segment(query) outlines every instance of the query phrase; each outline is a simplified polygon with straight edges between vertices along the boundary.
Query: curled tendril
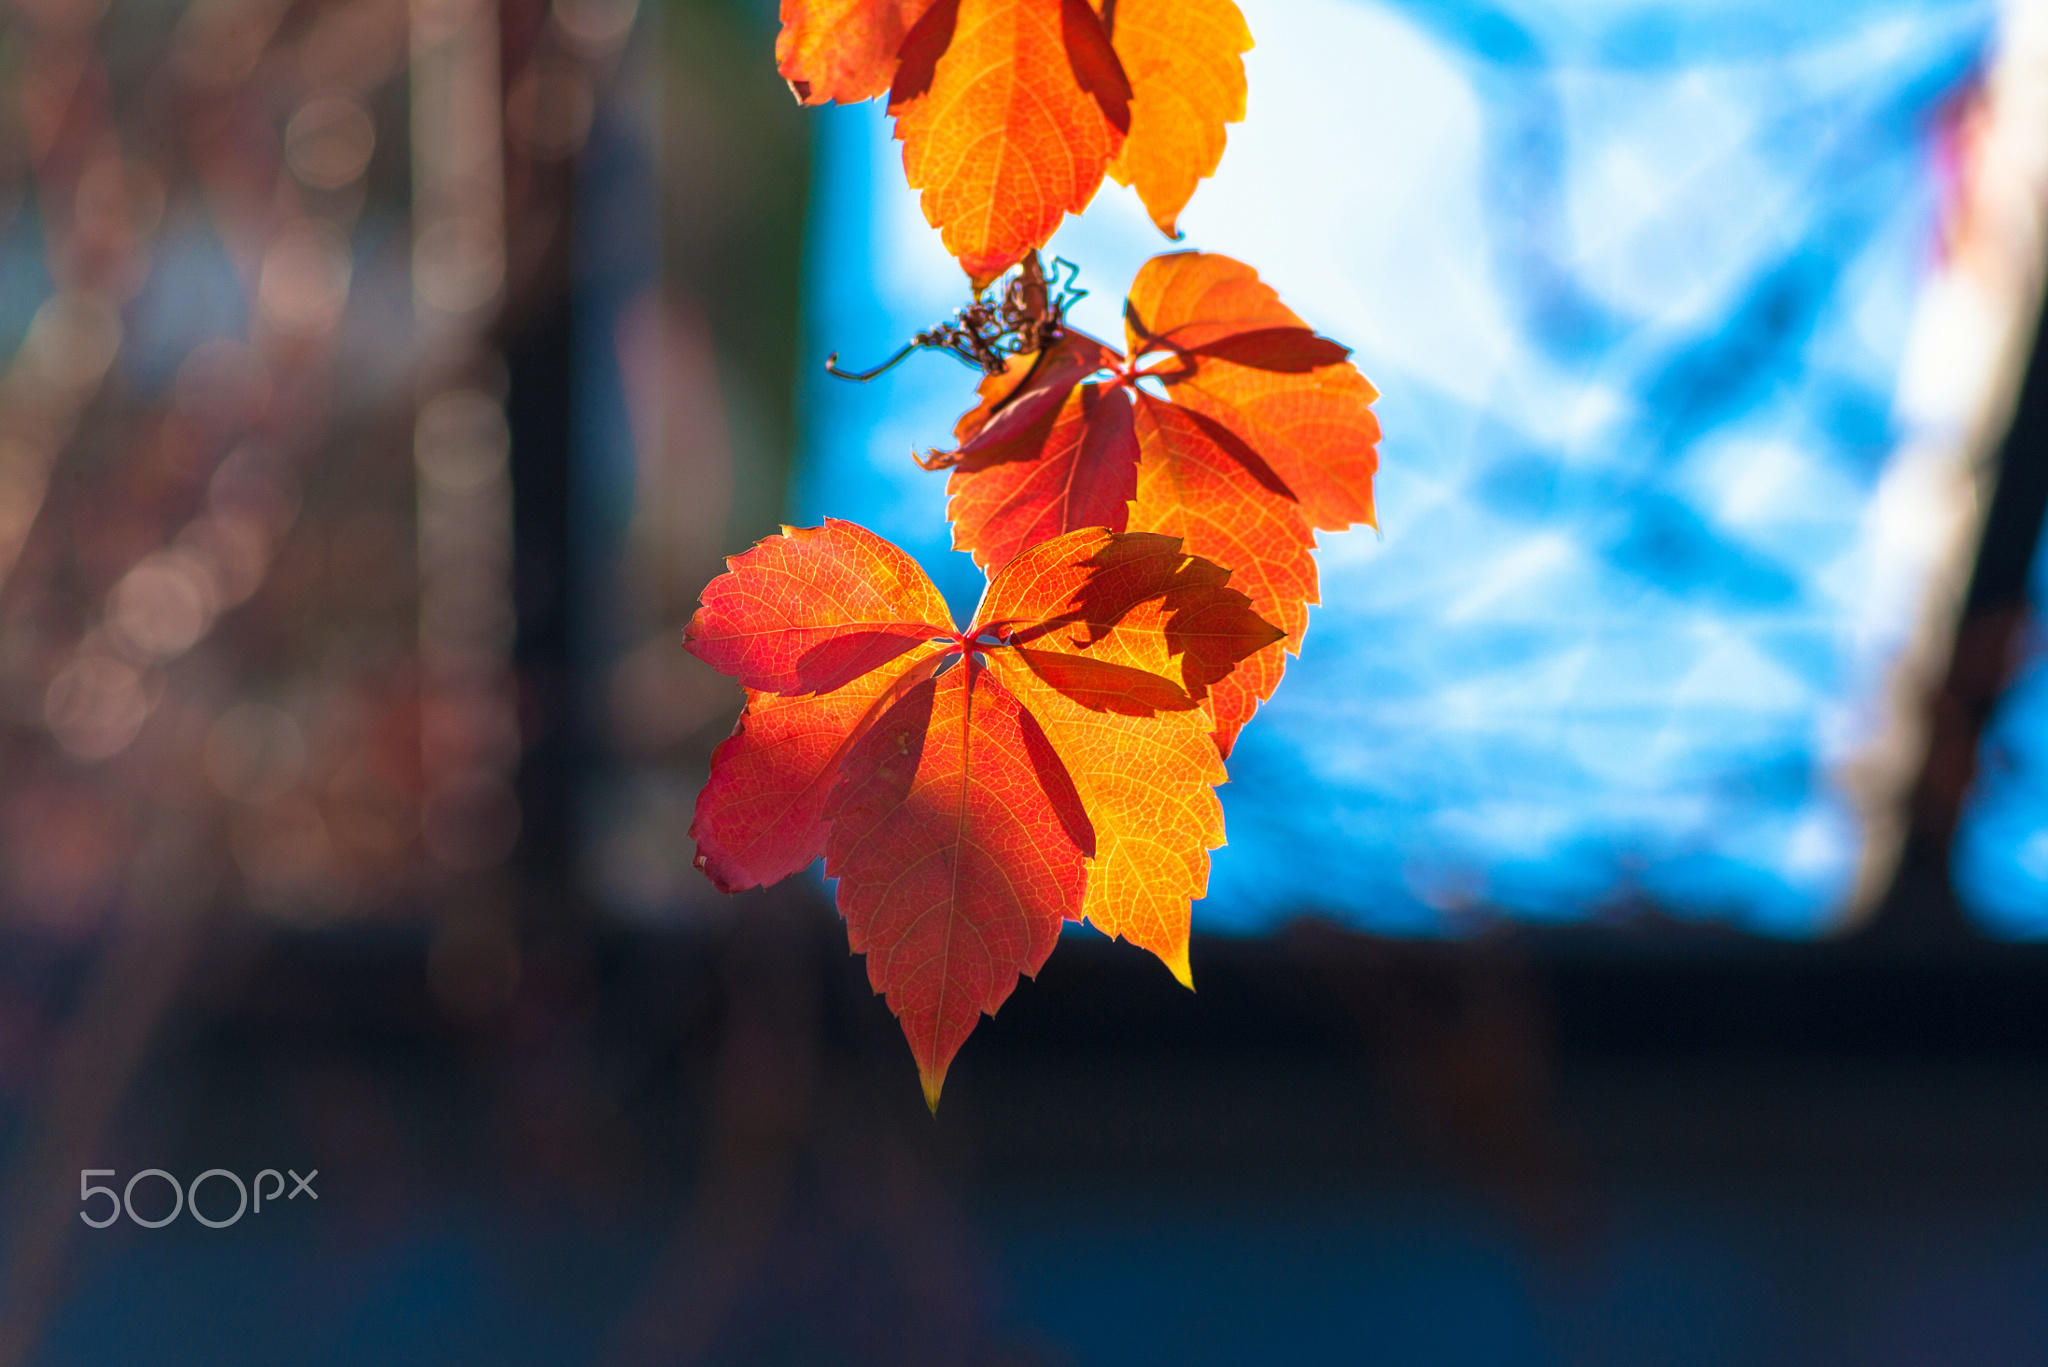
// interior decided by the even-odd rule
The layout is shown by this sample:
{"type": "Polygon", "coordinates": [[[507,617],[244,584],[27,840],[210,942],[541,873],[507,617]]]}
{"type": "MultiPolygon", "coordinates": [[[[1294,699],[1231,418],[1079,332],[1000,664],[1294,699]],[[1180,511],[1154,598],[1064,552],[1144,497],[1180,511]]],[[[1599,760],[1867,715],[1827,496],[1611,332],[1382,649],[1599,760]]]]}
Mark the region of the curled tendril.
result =
{"type": "Polygon", "coordinates": [[[838,352],[831,353],[826,360],[825,368],[828,373],[838,378],[863,382],[874,379],[889,370],[912,354],[923,344],[924,334],[919,334],[918,339],[906,344],[889,358],[875,366],[863,371],[849,371],[838,366],[838,352]]]}
{"type": "Polygon", "coordinates": [[[1056,257],[1049,277],[1034,250],[994,295],[980,294],[950,320],[919,333],[887,360],[862,372],[841,369],[836,352],[827,358],[826,371],[836,377],[863,382],[881,375],[920,349],[943,351],[990,376],[1003,373],[1012,357],[1040,351],[1063,335],[1065,312],[1088,293],[1077,286],[1078,268],[1072,263],[1056,257]]]}

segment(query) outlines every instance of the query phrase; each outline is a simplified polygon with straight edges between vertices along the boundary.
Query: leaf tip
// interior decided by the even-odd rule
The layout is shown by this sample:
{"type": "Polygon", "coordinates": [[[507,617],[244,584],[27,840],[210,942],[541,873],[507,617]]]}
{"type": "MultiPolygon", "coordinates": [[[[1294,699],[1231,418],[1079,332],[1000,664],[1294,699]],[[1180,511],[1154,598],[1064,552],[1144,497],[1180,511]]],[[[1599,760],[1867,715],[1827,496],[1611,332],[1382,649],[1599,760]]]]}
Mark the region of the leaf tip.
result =
{"type": "Polygon", "coordinates": [[[692,861],[692,866],[699,872],[720,892],[730,894],[737,890],[718,868],[714,866],[708,853],[700,847],[692,861]]]}
{"type": "Polygon", "coordinates": [[[945,1069],[930,1070],[920,1066],[920,1080],[924,1098],[930,1113],[935,1117],[938,1109],[941,1092],[945,1078],[945,1069]]]}
{"type": "Polygon", "coordinates": [[[1189,950],[1189,946],[1186,940],[1182,940],[1170,953],[1163,953],[1158,956],[1179,983],[1191,992],[1195,991],[1192,977],[1189,950]]]}
{"type": "Polygon", "coordinates": [[[1241,728],[1241,722],[1231,722],[1218,728],[1212,735],[1220,758],[1227,761],[1230,757],[1238,733],[1241,728]]]}

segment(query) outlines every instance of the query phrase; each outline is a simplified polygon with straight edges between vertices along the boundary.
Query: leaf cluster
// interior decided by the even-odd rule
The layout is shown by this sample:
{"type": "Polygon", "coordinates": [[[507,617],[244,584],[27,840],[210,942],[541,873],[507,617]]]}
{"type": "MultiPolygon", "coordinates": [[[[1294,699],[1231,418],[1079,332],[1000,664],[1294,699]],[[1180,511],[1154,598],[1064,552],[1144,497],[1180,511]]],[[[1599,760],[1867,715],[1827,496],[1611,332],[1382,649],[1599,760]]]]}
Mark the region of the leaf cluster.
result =
{"type": "Polygon", "coordinates": [[[966,309],[905,347],[947,349],[983,373],[950,448],[917,457],[947,475],[953,540],[990,575],[980,609],[961,629],[923,569],[902,550],[851,522],[784,530],[737,557],[705,591],[685,644],[746,689],[741,721],[717,751],[691,827],[698,867],[727,892],[775,882],[823,858],[854,948],[903,1026],[931,1105],[972,1027],[1046,960],[1065,921],[1083,920],[1152,951],[1188,986],[1190,908],[1207,890],[1210,851],[1223,843],[1224,758],[1302,645],[1317,587],[1314,534],[1375,521],[1376,393],[1341,345],[1313,331],[1249,266],[1213,252],[1175,252],[1146,262],[1125,299],[1122,349],[1066,323],[1072,280],[1050,287],[1037,249],[1111,177],[1134,188],[1164,233],[1221,158],[1227,125],[1244,117],[1247,32],[1233,0],[783,0],[777,66],[805,104],[888,97],[910,185],[976,291],[966,309]]]}

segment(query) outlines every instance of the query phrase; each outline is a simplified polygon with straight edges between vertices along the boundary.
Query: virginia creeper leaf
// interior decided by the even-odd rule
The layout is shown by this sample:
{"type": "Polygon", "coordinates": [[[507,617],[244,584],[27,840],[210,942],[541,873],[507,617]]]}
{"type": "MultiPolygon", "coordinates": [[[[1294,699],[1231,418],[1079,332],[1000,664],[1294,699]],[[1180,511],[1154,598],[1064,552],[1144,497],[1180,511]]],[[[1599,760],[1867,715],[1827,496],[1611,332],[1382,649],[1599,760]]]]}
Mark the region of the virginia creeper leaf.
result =
{"type": "Polygon", "coordinates": [[[785,696],[751,689],[735,730],[713,753],[712,770],[717,780],[700,794],[689,835],[699,844],[695,863],[722,891],[733,892],[773,883],[803,869],[825,853],[825,807],[845,756],[855,741],[907,690],[931,677],[943,660],[943,644],[929,642],[830,693],[785,696]]]}
{"type": "Polygon", "coordinates": [[[1091,376],[1120,367],[1124,358],[1113,349],[1069,325],[1055,344],[1040,353],[1012,357],[1004,374],[986,378],[979,387],[979,403],[956,423],[957,450],[929,453],[919,460],[927,469],[953,469],[948,488],[955,549],[968,551],[986,571],[1003,564],[1036,542],[1091,524],[1121,531],[1128,517],[1125,505],[1135,488],[1137,448],[1127,420],[1130,402],[1120,389],[1083,385],[1091,376]],[[1086,455],[1114,467],[1108,470],[1079,468],[1088,427],[1098,424],[1106,431],[1087,445],[1086,455]],[[1085,406],[1077,394],[1085,387],[1097,393],[1085,406]]]}
{"type": "Polygon", "coordinates": [[[1142,267],[1132,285],[1125,312],[1128,345],[1133,355],[1166,350],[1178,361],[1160,375],[1173,399],[1216,420],[1257,452],[1294,493],[1312,527],[1337,531],[1357,522],[1374,523],[1373,485],[1380,428],[1370,408],[1378,393],[1359,372],[1332,349],[1325,363],[1315,363],[1317,337],[1247,265],[1217,254],[1189,252],[1155,257],[1142,267]]]}
{"type": "Polygon", "coordinates": [[[911,690],[855,745],[828,808],[827,874],[839,878],[838,902],[853,951],[867,955],[870,981],[899,1018],[918,1066],[927,1102],[935,1109],[949,1064],[982,1015],[996,1012],[1022,974],[1034,976],[1054,947],[1062,920],[1081,918],[1092,838],[1080,840],[1079,800],[1033,717],[994,673],[971,661],[911,690]]]}
{"type": "Polygon", "coordinates": [[[789,694],[831,691],[934,637],[950,634],[950,610],[920,566],[900,549],[856,524],[831,519],[819,528],[785,530],[726,562],[731,571],[708,586],[685,634],[693,652],[750,689],[789,694]]]}
{"type": "Polygon", "coordinates": [[[1247,266],[1214,254],[1180,253],[1154,259],[1141,269],[1126,309],[1132,360],[1070,326],[1053,346],[982,382],[978,404],[956,425],[959,449],[922,458],[929,468],[947,468],[955,544],[986,567],[1003,564],[1035,542],[1083,526],[1164,532],[1183,539],[1185,550],[1231,569],[1261,617],[1282,627],[1286,638],[1220,679],[1206,699],[1222,753],[1283,676],[1286,654],[1298,652],[1317,593],[1312,530],[1371,520],[1378,426],[1369,406],[1377,394],[1349,362],[1346,348],[1309,330],[1247,266]],[[1149,376],[1167,391],[1163,400],[1138,385],[1149,376]]]}
{"type": "Polygon", "coordinates": [[[781,29],[775,46],[778,70],[802,104],[857,103],[885,93],[893,81],[903,41],[934,0],[781,0],[781,29]]]}
{"type": "Polygon", "coordinates": [[[1246,657],[1283,637],[1281,630],[1257,616],[1246,594],[1226,585],[1231,573],[1217,564],[1185,553],[1175,537],[1084,529],[1019,553],[992,580],[978,614],[978,624],[1012,646],[1079,656],[1148,672],[1179,683],[1185,693],[1199,702],[1246,657]]]}
{"type": "Polygon", "coordinates": [[[1140,393],[1137,398],[1136,432],[1141,454],[1129,529],[1173,534],[1188,551],[1233,568],[1233,583],[1248,595],[1257,613],[1286,632],[1286,638],[1259,651],[1212,689],[1209,701],[1219,747],[1226,756],[1243,725],[1276,689],[1285,668],[1285,652],[1298,653],[1307,627],[1308,605],[1318,601],[1313,534],[1287,488],[1242,441],[1204,415],[1140,393]]]}
{"type": "Polygon", "coordinates": [[[1109,169],[1113,179],[1135,188],[1157,228],[1169,237],[1178,237],[1177,219],[1201,180],[1214,173],[1225,149],[1226,124],[1244,119],[1247,92],[1242,56],[1253,41],[1234,0],[1095,0],[1132,89],[1129,135],[1109,169]]]}
{"type": "Polygon", "coordinates": [[[1283,638],[1216,565],[1184,552],[1173,537],[1086,528],[1034,546],[995,574],[973,626],[958,634],[934,607],[938,593],[910,558],[863,528],[834,522],[765,539],[708,587],[686,642],[698,655],[749,684],[748,705],[733,736],[719,747],[692,826],[701,869],[729,891],[786,876],[823,851],[854,950],[867,954],[870,980],[900,1018],[932,1105],[952,1059],[978,1019],[1045,961],[1063,921],[1082,917],[1151,950],[1186,982],[1188,902],[1206,889],[1207,851],[1223,841],[1213,786],[1225,779],[1204,700],[1245,660],[1283,638]],[[832,685],[802,666],[829,645],[832,685]],[[847,638],[887,640],[892,649],[838,647],[847,638]]]}
{"type": "Polygon", "coordinates": [[[1178,236],[1177,219],[1201,180],[1215,173],[1225,147],[1226,125],[1244,118],[1246,89],[1242,58],[1253,42],[1234,0],[782,0],[777,67],[802,103],[858,102],[888,91],[910,186],[921,192],[922,209],[978,290],[1050,238],[1066,214],[1084,210],[1106,173],[1136,190],[1155,224],[1169,237],[1178,236]]]}
{"type": "Polygon", "coordinates": [[[1150,716],[1159,711],[1185,711],[1201,706],[1181,684],[1145,670],[1108,661],[1018,645],[1014,653],[1043,681],[1090,709],[1136,716],[1150,716]]]}
{"type": "Polygon", "coordinates": [[[1086,208],[1130,127],[1130,87],[1098,16],[1085,0],[937,0],[905,38],[890,97],[909,185],[920,191],[924,214],[979,289],[1049,239],[1065,215],[1086,208]]]}
{"type": "MultiPolygon", "coordinates": [[[[956,422],[955,437],[964,448],[972,443],[979,454],[991,454],[996,444],[1009,442],[1056,411],[1072,388],[1091,375],[1119,364],[1122,357],[1112,348],[1070,327],[1046,351],[1011,356],[1002,374],[986,376],[977,387],[978,403],[956,422]],[[976,442],[1000,414],[1003,425],[983,441],[976,442]]],[[[933,469],[951,465],[960,453],[951,453],[933,469]]],[[[1017,454],[1029,455],[1028,443],[1017,454]]]]}
{"type": "MultiPolygon", "coordinates": [[[[1155,954],[1183,985],[1193,987],[1189,956],[1190,902],[1206,893],[1210,851],[1224,843],[1223,813],[1213,789],[1227,777],[1203,709],[1095,708],[1074,688],[1040,688],[1034,693],[1033,710],[1092,817],[1096,838],[1083,909],[1089,923],[1155,954]]],[[[994,656],[993,668],[1017,689],[1045,676],[1030,657],[1019,652],[994,656]]]]}
{"type": "Polygon", "coordinates": [[[1192,985],[1187,954],[1190,900],[1204,895],[1210,850],[1223,843],[1222,811],[1212,789],[1226,778],[1206,709],[1182,705],[1180,695],[1199,701],[1282,636],[1279,629],[1258,618],[1245,596],[1224,587],[1227,571],[1183,552],[1175,538],[1086,529],[1023,552],[993,580],[979,616],[1018,648],[991,656],[1006,678],[1030,674],[1051,687],[1035,693],[1033,707],[1094,819],[1097,836],[1084,914],[1098,928],[1153,951],[1185,985],[1192,985]],[[1115,702],[1098,701],[1095,690],[1108,688],[1111,668],[1181,685],[1178,690],[1130,688],[1115,702]],[[1029,621],[1044,605],[1063,601],[1065,608],[1029,621]]]}

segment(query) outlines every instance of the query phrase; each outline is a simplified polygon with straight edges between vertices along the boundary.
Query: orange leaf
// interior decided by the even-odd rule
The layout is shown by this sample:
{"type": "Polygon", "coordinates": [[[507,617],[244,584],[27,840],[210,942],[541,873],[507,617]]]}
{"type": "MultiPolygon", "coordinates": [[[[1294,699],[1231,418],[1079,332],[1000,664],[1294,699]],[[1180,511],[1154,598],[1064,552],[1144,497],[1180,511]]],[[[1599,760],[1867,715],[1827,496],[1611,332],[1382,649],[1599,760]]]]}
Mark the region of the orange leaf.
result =
{"type": "Polygon", "coordinates": [[[781,0],[781,28],[776,45],[777,68],[802,104],[855,103],[886,93],[893,79],[904,39],[934,0],[781,0]]]}
{"type": "Polygon", "coordinates": [[[909,185],[921,191],[924,214],[979,290],[1048,240],[1064,216],[1085,209],[1130,127],[1130,87],[1099,18],[1086,0],[938,0],[904,39],[890,98],[909,185]]]}
{"type": "Polygon", "coordinates": [[[789,694],[831,691],[938,636],[950,634],[950,610],[920,566],[900,549],[856,524],[830,519],[820,528],[785,530],[726,562],[732,572],[712,581],[685,633],[693,652],[750,689],[789,694]]]}
{"type": "Polygon", "coordinates": [[[1125,310],[1132,360],[1071,327],[1039,357],[1014,359],[1006,373],[983,381],[977,405],[956,426],[960,449],[921,458],[929,468],[952,467],[949,508],[956,545],[985,567],[1001,565],[1036,541],[1082,526],[1165,532],[1184,539],[1185,550],[1230,570],[1261,618],[1283,627],[1286,637],[1190,695],[1206,701],[1223,755],[1261,702],[1271,696],[1306,630],[1309,605],[1317,601],[1313,530],[1372,520],[1379,427],[1369,407],[1377,393],[1349,362],[1347,348],[1308,329],[1248,267],[1217,254],[1181,253],[1158,257],[1141,268],[1125,310]],[[1165,387],[1168,403],[1138,387],[1148,377],[1165,387]]]}
{"type": "Polygon", "coordinates": [[[1252,39],[1234,0],[1096,0],[1132,90],[1129,134],[1109,172],[1118,182],[1135,188],[1155,224],[1166,236],[1177,237],[1177,218],[1202,179],[1214,173],[1225,149],[1226,124],[1244,119],[1247,86],[1241,55],[1252,47],[1252,39]]]}
{"type": "Polygon", "coordinates": [[[1285,667],[1284,651],[1298,652],[1308,623],[1308,604],[1318,601],[1312,532],[1288,490],[1249,447],[1204,415],[1141,394],[1137,401],[1136,430],[1141,456],[1130,530],[1166,533],[1180,538],[1185,550],[1233,568],[1232,583],[1246,593],[1259,616],[1285,630],[1287,640],[1267,646],[1212,688],[1209,699],[1219,750],[1227,756],[1241,727],[1277,686],[1285,667]]]}
{"type": "Polygon", "coordinates": [[[1187,711],[1200,705],[1180,683],[1149,671],[1108,661],[1021,645],[1015,647],[1015,654],[1044,682],[1090,710],[1114,712],[1130,716],[1150,716],[1160,711],[1187,711]]]}
{"type": "MultiPolygon", "coordinates": [[[[1191,901],[1206,894],[1210,851],[1224,843],[1223,813],[1213,788],[1227,779],[1203,709],[1161,710],[1137,717],[1125,709],[1094,709],[1069,690],[1041,687],[1032,694],[1032,710],[1091,816],[1095,838],[1082,912],[1091,925],[1154,953],[1183,985],[1192,987],[1189,947],[1191,901]]],[[[1020,651],[994,655],[993,671],[1017,689],[1029,688],[1032,672],[1020,651]]]]}
{"type": "Polygon", "coordinates": [[[1315,337],[1251,268],[1221,255],[1189,252],[1156,257],[1141,267],[1126,305],[1126,327],[1132,356],[1168,351],[1177,363],[1160,374],[1173,400],[1209,416],[1259,454],[1294,493],[1312,527],[1333,531],[1374,519],[1373,486],[1380,428],[1370,408],[1378,393],[1332,343],[1315,337]]]}
{"type": "Polygon", "coordinates": [[[1097,695],[1110,684],[1110,667],[1170,682],[1194,700],[1247,657],[1281,638],[1279,629],[1258,619],[1244,595],[1225,586],[1226,571],[1183,552],[1175,537],[1087,529],[1029,549],[1007,564],[991,584],[977,619],[1019,648],[991,654],[993,667],[1009,680],[1036,678],[1052,686],[1032,692],[1032,706],[1093,819],[1096,841],[1084,914],[1098,928],[1150,950],[1186,985],[1192,985],[1188,956],[1189,902],[1206,892],[1209,850],[1224,843],[1223,817],[1212,788],[1226,779],[1206,709],[1172,706],[1173,695],[1154,685],[1111,702],[1097,695]]]}
{"type": "Polygon", "coordinates": [[[1185,553],[1178,538],[1153,534],[1118,534],[1094,527],[1027,549],[1005,565],[992,581],[978,615],[979,624],[1013,646],[1082,655],[1154,674],[1179,683],[1183,692],[1198,703],[1246,657],[1283,638],[1282,630],[1257,616],[1246,594],[1226,585],[1231,572],[1210,561],[1185,553]]]}
{"type": "Polygon", "coordinates": [[[1186,982],[1188,902],[1206,889],[1207,851],[1223,840],[1213,787],[1225,777],[1199,697],[1243,659],[1281,638],[1215,565],[1184,553],[1175,538],[1084,529],[1028,549],[995,575],[975,624],[964,633],[921,622],[930,636],[823,691],[803,692],[812,679],[789,663],[813,653],[820,622],[865,616],[876,602],[917,618],[937,595],[908,558],[863,529],[839,523],[768,538],[708,587],[688,645],[726,671],[790,686],[754,689],[736,734],[719,748],[693,824],[701,866],[723,888],[745,887],[793,872],[822,848],[854,949],[868,955],[870,980],[900,1018],[933,1105],[952,1058],[975,1024],[1049,955],[1061,922],[1083,916],[1154,951],[1186,982]],[[873,583],[848,576],[852,565],[868,567],[873,583]]]}

